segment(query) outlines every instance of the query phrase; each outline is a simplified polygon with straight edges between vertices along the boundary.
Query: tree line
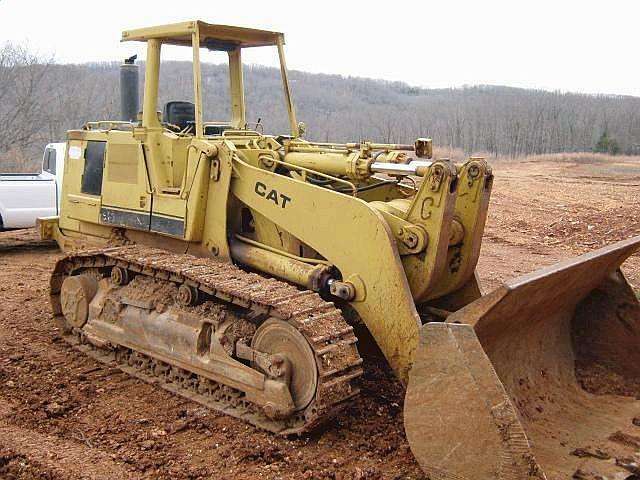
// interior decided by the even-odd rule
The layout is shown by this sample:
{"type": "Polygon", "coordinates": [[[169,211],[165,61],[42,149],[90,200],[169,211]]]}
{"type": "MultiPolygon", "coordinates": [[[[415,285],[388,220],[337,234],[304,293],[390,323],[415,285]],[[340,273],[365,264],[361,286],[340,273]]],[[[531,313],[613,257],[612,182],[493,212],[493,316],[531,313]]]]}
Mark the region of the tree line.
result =
{"type": "MultiPolygon", "coordinates": [[[[421,136],[431,137],[436,145],[460,149],[469,154],[480,153],[491,156],[510,156],[573,151],[605,151],[609,153],[640,154],[640,97],[609,95],[593,95],[493,86],[478,86],[444,89],[413,88],[405,83],[291,71],[290,80],[298,118],[307,124],[307,138],[319,141],[348,141],[371,140],[394,143],[408,143],[421,136]]],[[[19,45],[5,44],[0,50],[0,170],[37,167],[44,143],[64,140],[66,130],[80,127],[87,121],[119,118],[119,63],[58,64],[52,59],[39,56],[19,45]]],[[[289,132],[279,69],[246,64],[244,72],[248,120],[252,128],[257,122],[266,133],[280,134],[289,132]]],[[[202,67],[204,113],[207,120],[225,120],[229,118],[228,73],[226,65],[206,63],[202,67]]],[[[168,100],[192,100],[191,62],[168,61],[161,64],[160,105],[168,100]]],[[[145,69],[140,65],[141,92],[145,69]]]]}

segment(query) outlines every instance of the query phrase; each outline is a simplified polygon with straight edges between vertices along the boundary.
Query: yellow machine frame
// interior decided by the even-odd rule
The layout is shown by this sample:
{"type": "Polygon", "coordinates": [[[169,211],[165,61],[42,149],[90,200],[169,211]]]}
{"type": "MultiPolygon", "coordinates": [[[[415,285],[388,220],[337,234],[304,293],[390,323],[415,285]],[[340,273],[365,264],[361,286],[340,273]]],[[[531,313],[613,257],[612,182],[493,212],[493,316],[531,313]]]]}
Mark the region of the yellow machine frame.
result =
{"type": "Polygon", "coordinates": [[[314,284],[318,261],[338,271],[344,296],[365,323],[400,378],[407,379],[422,322],[416,305],[456,308],[480,296],[474,274],[491,186],[491,172],[485,161],[475,157],[459,167],[448,161],[425,161],[414,173],[425,178],[419,187],[398,183],[369,192],[357,188],[383,181],[372,172],[373,153],[394,159],[394,151],[420,148],[425,159],[430,157],[431,140],[419,139],[416,146],[377,144],[319,144],[303,140],[294,112],[284,56],[284,37],[282,33],[217,25],[197,21],[125,31],[122,40],[147,42],[145,84],[141,124],[106,122],[89,123],[84,129],[70,131],[58,237],[64,249],[113,242],[114,236],[184,252],[244,263],[307,287],[314,284]],[[279,139],[246,129],[241,49],[259,46],[277,46],[292,137],[279,139]],[[192,46],[193,54],[195,130],[189,137],[169,130],[160,123],[157,108],[161,45],[167,44],[192,46]],[[203,119],[200,48],[228,51],[232,119],[223,135],[207,136],[203,119]],[[88,194],[78,190],[85,167],[86,148],[89,142],[107,142],[101,195],[88,194]],[[351,192],[328,189],[309,182],[308,176],[324,176],[351,187],[351,192]],[[250,210],[255,230],[253,238],[246,238],[238,228],[242,210],[250,210]],[[290,170],[288,177],[276,172],[280,167],[290,170]]]}

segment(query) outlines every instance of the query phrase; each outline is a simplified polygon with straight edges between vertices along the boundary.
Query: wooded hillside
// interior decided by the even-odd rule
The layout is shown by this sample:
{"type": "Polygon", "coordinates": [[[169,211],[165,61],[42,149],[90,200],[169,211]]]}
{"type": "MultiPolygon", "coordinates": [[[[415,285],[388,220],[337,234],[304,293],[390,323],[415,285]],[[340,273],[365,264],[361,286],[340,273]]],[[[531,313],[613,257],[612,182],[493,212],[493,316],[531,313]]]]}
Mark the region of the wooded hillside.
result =
{"type": "MultiPolygon", "coordinates": [[[[599,150],[611,153],[640,153],[640,97],[592,95],[541,91],[497,86],[480,86],[446,89],[425,89],[412,87],[404,83],[292,71],[291,78],[294,100],[299,119],[307,124],[307,138],[322,141],[354,141],[365,139],[388,142],[412,142],[417,136],[430,136],[436,145],[461,149],[468,153],[481,152],[488,155],[515,156],[538,153],[599,150]]],[[[0,49],[0,171],[38,167],[38,155],[45,143],[64,139],[66,129],[81,127],[85,121],[119,118],[118,62],[64,65],[38,57],[20,46],[6,45],[0,49]]],[[[259,66],[245,66],[245,79],[249,122],[254,123],[260,118],[266,133],[287,133],[287,122],[278,69],[259,66]]],[[[208,121],[228,119],[227,72],[226,66],[205,63],[203,70],[205,117],[208,121]]],[[[171,61],[163,64],[161,76],[161,104],[170,100],[190,100],[192,95],[191,63],[171,61]]],[[[425,68],[425,84],[429,71],[425,68]]]]}

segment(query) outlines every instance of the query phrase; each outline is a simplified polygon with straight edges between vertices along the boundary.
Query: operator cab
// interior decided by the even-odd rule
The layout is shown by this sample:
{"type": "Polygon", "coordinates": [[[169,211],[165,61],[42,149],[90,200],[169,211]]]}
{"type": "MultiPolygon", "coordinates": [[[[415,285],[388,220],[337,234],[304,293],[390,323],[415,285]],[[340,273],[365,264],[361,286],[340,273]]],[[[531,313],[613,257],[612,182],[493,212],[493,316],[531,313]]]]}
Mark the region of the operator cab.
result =
{"type": "Polygon", "coordinates": [[[181,135],[199,138],[224,135],[228,131],[247,130],[241,52],[246,48],[269,46],[277,47],[286,104],[292,137],[298,137],[300,133],[292,103],[284,57],[284,37],[282,33],[270,31],[223,25],[216,25],[198,21],[180,23],[125,31],[122,35],[122,41],[142,41],[147,43],[147,55],[145,69],[145,85],[142,115],[142,126],[149,129],[164,128],[181,135]],[[164,106],[161,120],[157,114],[159,73],[160,69],[160,53],[163,45],[191,46],[193,53],[193,101],[170,101],[164,106]],[[231,117],[230,122],[204,122],[202,97],[203,85],[201,71],[200,48],[228,54],[229,80],[229,89],[231,117]]]}

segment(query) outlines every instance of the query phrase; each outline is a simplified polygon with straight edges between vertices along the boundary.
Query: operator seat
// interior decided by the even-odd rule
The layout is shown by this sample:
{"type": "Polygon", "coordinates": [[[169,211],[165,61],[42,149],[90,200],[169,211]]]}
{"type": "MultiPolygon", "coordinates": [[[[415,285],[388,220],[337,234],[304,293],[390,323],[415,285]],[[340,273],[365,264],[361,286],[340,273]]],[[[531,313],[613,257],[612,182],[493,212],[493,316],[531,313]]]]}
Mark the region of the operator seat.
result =
{"type": "Polygon", "coordinates": [[[185,101],[170,101],[164,106],[163,115],[163,122],[177,126],[181,131],[188,127],[194,125],[195,121],[195,106],[193,103],[185,101]]]}

